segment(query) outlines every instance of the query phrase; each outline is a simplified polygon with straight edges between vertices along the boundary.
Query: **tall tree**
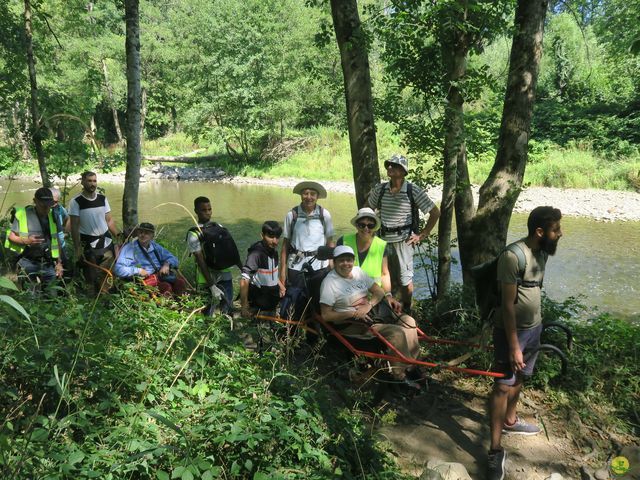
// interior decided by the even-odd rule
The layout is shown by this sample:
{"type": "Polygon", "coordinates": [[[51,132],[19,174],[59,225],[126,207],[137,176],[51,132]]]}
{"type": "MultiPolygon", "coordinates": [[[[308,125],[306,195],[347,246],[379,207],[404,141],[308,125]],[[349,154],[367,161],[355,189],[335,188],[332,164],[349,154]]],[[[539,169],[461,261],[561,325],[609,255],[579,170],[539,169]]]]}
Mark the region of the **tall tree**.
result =
{"type": "Polygon", "coordinates": [[[127,143],[126,147],[127,159],[123,197],[123,223],[125,227],[132,227],[138,224],[138,198],[141,161],[140,129],[141,125],[141,91],[140,68],[140,40],[139,17],[139,0],[125,0],[126,39],[125,43],[127,70],[127,129],[126,133],[127,143]]]}
{"type": "Polygon", "coordinates": [[[457,179],[457,166],[459,162],[466,162],[466,149],[463,108],[464,102],[462,83],[466,74],[467,60],[470,46],[469,37],[466,31],[465,24],[468,20],[468,0],[458,0],[448,12],[451,16],[450,21],[445,23],[446,27],[442,29],[440,41],[442,48],[442,56],[445,68],[448,85],[444,115],[443,183],[438,232],[438,267],[437,292],[439,297],[449,290],[451,274],[451,240],[452,224],[454,213],[454,202],[457,179]]]}
{"type": "Polygon", "coordinates": [[[442,175],[443,188],[438,231],[438,268],[436,293],[439,297],[449,289],[452,261],[451,250],[455,192],[459,185],[458,164],[467,162],[466,134],[464,120],[464,106],[480,97],[481,90],[491,82],[484,65],[469,65],[469,56],[480,52],[488,42],[505,30],[512,5],[511,1],[475,0],[443,0],[438,2],[421,1],[398,4],[376,20],[379,35],[384,42],[383,59],[387,62],[386,71],[389,81],[388,99],[382,102],[387,117],[397,124],[403,135],[403,141],[411,152],[419,158],[426,154],[437,160],[432,168],[425,168],[419,164],[414,173],[414,181],[423,185],[437,183],[442,175]]]}
{"type": "Polygon", "coordinates": [[[340,53],[343,74],[349,136],[355,191],[358,208],[364,206],[369,192],[380,180],[373,109],[373,105],[367,43],[360,21],[357,0],[331,0],[331,10],[336,38],[340,53]]]}
{"type": "Polygon", "coordinates": [[[113,120],[117,138],[117,142],[120,146],[123,142],[123,138],[120,125],[118,113],[111,84],[109,79],[107,63],[106,59],[102,57],[101,62],[104,79],[104,84],[107,94],[107,100],[112,113],[113,120]]]}
{"type": "Polygon", "coordinates": [[[24,13],[25,31],[26,51],[30,83],[30,87],[31,105],[30,103],[32,137],[37,156],[38,164],[43,186],[51,186],[45,161],[45,156],[42,144],[42,139],[40,123],[40,116],[38,102],[38,90],[36,74],[35,60],[33,50],[32,16],[30,0],[24,0],[24,13]]]}
{"type": "Polygon", "coordinates": [[[456,191],[456,218],[464,280],[470,280],[470,268],[495,255],[502,249],[506,242],[508,226],[515,203],[521,190],[528,154],[528,144],[541,56],[544,25],[548,4],[548,0],[518,0],[516,9],[514,35],[511,50],[507,86],[505,96],[496,158],[490,174],[482,186],[477,211],[474,207],[467,165],[463,160],[458,163],[458,187],[456,191]]]}

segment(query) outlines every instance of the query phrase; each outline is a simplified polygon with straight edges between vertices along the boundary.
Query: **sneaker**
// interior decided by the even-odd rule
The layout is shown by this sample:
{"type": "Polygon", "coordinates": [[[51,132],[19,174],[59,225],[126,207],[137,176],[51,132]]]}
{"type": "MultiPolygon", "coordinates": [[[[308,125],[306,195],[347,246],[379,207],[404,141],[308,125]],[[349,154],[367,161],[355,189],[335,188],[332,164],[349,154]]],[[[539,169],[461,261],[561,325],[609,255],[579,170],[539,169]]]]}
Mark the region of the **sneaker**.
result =
{"type": "Polygon", "coordinates": [[[488,455],[487,474],[487,480],[503,480],[505,477],[505,465],[507,456],[506,451],[502,449],[502,450],[493,451],[489,451],[488,455]]]}
{"type": "Polygon", "coordinates": [[[535,435],[541,432],[539,427],[533,424],[529,424],[517,416],[515,421],[513,425],[508,425],[505,423],[502,430],[502,433],[507,434],[531,435],[535,435]]]}

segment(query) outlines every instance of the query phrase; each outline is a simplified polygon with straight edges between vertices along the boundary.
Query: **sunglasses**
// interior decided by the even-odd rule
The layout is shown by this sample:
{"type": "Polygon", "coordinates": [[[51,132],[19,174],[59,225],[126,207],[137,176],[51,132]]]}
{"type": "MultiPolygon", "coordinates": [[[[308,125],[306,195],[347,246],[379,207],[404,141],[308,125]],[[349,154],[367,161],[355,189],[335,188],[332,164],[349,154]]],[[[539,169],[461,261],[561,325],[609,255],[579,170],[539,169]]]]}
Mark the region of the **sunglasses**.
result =
{"type": "Polygon", "coordinates": [[[358,222],[357,225],[357,227],[363,229],[367,228],[370,229],[374,229],[376,225],[375,223],[370,223],[358,222]]]}

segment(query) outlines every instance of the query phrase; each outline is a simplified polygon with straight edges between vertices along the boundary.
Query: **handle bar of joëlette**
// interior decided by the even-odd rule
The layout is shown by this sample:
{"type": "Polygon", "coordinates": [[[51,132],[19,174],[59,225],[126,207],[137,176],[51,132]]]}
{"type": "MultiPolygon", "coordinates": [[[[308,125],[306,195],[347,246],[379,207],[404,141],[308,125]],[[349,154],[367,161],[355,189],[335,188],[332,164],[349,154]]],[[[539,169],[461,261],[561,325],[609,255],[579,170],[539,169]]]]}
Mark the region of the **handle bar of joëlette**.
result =
{"type": "Polygon", "coordinates": [[[573,335],[571,329],[567,326],[561,323],[557,322],[550,322],[543,324],[543,328],[542,332],[544,333],[547,329],[557,328],[561,330],[565,333],[567,340],[566,345],[567,343],[567,350],[571,350],[573,345],[573,335]]]}

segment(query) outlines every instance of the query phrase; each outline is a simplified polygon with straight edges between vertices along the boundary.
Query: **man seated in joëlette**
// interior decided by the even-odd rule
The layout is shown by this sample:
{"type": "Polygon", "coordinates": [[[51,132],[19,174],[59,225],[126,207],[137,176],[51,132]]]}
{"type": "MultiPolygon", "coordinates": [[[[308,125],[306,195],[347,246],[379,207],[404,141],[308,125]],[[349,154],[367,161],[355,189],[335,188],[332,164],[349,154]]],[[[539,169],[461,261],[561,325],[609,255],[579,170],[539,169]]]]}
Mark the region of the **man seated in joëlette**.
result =
{"type": "Polygon", "coordinates": [[[122,246],[114,268],[115,275],[119,278],[129,280],[140,278],[145,285],[156,286],[163,295],[182,295],[186,288],[186,283],[181,275],[171,272],[172,268],[177,269],[179,262],[173,254],[153,240],[155,235],[155,227],[150,223],[143,222],[137,228],[135,233],[138,237],[122,246]]]}

